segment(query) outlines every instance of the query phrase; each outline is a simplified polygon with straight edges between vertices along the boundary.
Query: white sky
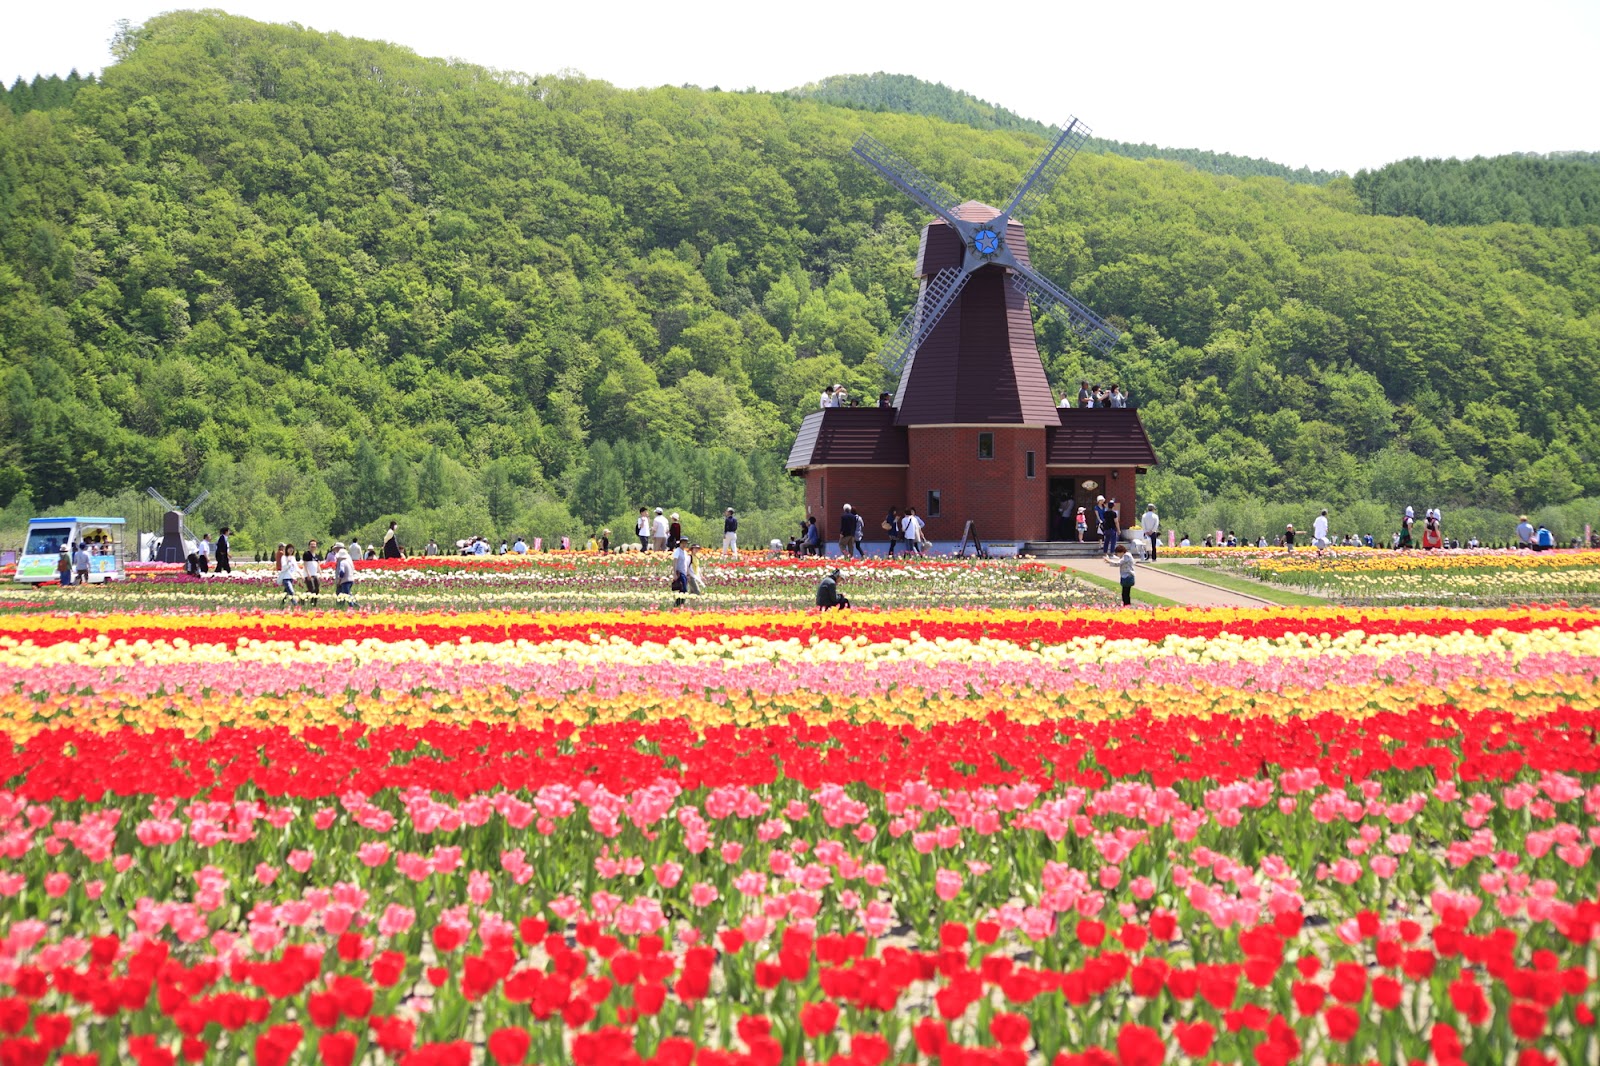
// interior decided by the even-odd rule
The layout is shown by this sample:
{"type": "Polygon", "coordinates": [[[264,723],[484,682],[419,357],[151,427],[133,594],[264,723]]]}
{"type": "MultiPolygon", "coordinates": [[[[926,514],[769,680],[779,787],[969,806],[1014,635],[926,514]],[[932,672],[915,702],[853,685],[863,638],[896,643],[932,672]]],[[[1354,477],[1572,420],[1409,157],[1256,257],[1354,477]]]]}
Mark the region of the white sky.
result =
{"type": "MultiPolygon", "coordinates": [[[[1047,123],[1076,113],[1101,137],[1267,157],[1281,163],[1351,171],[1414,155],[1467,157],[1517,151],[1600,150],[1596,71],[1600,47],[1600,0],[1464,1],[1350,0],[1338,6],[1281,0],[1203,0],[1079,3],[1042,0],[1029,4],[807,0],[779,4],[761,0],[536,0],[522,3],[314,0],[231,0],[226,10],[249,17],[392,41],[429,56],[454,56],[492,67],[539,74],[570,68],[624,87],[676,84],[779,90],[838,73],[893,72],[939,81],[1047,123]]],[[[77,0],[16,4],[0,37],[0,78],[98,70],[109,61],[107,43],[119,18],[139,22],[175,5],[168,0],[77,0]]]]}

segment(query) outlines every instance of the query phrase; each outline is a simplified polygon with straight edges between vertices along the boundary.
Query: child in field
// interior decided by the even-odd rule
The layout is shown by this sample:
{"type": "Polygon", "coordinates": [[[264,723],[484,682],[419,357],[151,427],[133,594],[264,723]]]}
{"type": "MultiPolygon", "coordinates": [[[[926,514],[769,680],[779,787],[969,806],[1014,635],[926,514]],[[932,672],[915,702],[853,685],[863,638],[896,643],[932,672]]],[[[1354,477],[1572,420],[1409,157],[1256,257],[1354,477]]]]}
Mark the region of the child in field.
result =
{"type": "Polygon", "coordinates": [[[1118,567],[1122,601],[1123,606],[1131,606],[1131,592],[1135,582],[1134,570],[1135,566],[1135,560],[1124,545],[1119,543],[1114,550],[1114,557],[1107,560],[1109,564],[1118,567]]]}

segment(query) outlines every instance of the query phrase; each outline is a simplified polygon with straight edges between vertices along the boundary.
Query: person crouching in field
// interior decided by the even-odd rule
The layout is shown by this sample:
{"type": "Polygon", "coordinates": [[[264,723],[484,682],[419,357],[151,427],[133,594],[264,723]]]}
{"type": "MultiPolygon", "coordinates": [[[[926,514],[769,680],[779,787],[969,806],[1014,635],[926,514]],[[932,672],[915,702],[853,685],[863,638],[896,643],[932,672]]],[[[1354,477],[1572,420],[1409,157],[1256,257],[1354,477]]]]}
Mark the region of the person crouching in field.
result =
{"type": "Polygon", "coordinates": [[[838,589],[838,581],[841,575],[841,571],[835,568],[820,582],[816,594],[816,603],[817,607],[824,610],[836,608],[850,608],[850,601],[838,589]]]}

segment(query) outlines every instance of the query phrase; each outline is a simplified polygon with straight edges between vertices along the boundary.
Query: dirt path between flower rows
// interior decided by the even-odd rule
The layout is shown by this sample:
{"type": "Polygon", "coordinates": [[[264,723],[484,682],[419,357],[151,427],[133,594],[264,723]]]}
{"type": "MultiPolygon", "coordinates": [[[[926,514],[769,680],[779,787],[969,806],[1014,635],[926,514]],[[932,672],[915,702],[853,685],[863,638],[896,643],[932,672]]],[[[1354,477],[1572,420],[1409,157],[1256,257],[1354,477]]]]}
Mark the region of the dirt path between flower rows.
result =
{"type": "MultiPolygon", "coordinates": [[[[1136,589],[1165,598],[1185,606],[1218,607],[1246,607],[1273,606],[1272,602],[1266,599],[1210,585],[1198,580],[1176,574],[1136,567],[1136,589]]],[[[1099,577],[1114,579],[1117,571],[1098,557],[1082,559],[1058,559],[1040,560],[1099,577]]]]}

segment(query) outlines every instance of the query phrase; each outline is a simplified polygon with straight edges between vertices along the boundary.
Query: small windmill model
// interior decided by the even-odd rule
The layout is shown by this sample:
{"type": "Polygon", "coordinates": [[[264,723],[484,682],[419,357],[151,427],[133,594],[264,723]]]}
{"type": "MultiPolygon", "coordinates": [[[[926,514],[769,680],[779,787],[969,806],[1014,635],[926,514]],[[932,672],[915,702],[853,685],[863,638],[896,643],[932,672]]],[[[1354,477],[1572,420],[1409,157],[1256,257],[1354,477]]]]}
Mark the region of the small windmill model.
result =
{"type": "Polygon", "coordinates": [[[917,304],[878,354],[882,363],[900,382],[896,407],[903,396],[913,359],[977,272],[991,266],[1010,273],[1010,284],[1042,313],[1055,314],[1096,349],[1106,352],[1119,340],[1119,333],[1078,300],[1032,269],[1022,235],[1021,221],[1043,201],[1091,132],[1075,118],[1067,122],[1002,210],[974,202],[960,203],[952,192],[870,136],[862,135],[853,146],[854,155],[945,223],[961,242],[960,259],[925,277],[917,304]]]}
{"type": "Polygon", "coordinates": [[[146,492],[164,509],[162,539],[154,561],[183,563],[188,555],[187,543],[196,540],[187,528],[184,519],[195,511],[210,495],[209,490],[204,490],[190,502],[187,507],[179,508],[168,500],[152,486],[146,492]]]}

